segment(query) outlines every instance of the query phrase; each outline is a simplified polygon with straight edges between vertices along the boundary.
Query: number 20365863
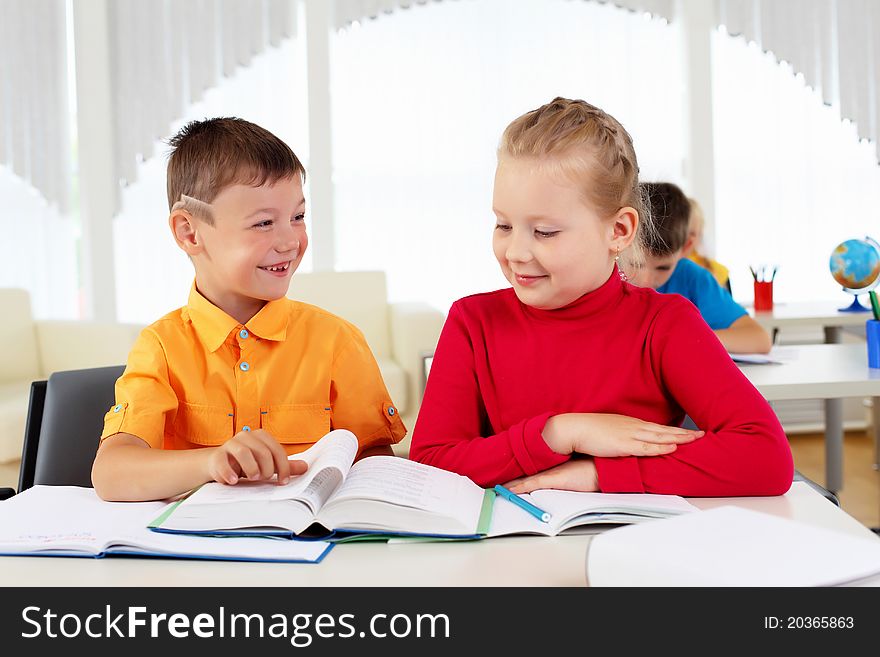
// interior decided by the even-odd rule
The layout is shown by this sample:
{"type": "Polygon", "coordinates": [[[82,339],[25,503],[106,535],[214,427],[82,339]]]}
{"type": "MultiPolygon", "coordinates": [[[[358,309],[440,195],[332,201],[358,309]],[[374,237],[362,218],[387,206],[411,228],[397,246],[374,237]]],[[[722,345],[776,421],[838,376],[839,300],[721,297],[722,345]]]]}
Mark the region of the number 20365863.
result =
{"type": "Polygon", "coordinates": [[[849,616],[764,616],[764,629],[852,629],[854,626],[854,618],[849,616]]]}

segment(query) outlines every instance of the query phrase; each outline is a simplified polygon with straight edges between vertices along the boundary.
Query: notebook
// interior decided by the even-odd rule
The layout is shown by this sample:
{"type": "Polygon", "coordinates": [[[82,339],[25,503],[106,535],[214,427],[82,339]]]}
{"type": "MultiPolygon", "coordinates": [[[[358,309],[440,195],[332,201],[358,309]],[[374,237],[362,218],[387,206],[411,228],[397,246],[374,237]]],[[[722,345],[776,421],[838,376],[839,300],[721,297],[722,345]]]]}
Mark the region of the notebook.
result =
{"type": "Polygon", "coordinates": [[[654,523],[613,529],[591,539],[588,549],[586,563],[588,583],[593,586],[711,586],[738,587],[833,586],[854,583],[864,578],[880,575],[880,541],[870,537],[862,538],[785,518],[732,506],[722,506],[713,509],[663,520],[654,523]]]}
{"type": "Polygon", "coordinates": [[[93,489],[73,486],[49,486],[37,485],[0,503],[0,555],[99,557],[123,555],[195,559],[319,563],[331,549],[332,543],[282,541],[253,538],[230,539],[158,534],[147,529],[147,523],[165,506],[166,502],[107,502],[100,499],[93,489]]]}

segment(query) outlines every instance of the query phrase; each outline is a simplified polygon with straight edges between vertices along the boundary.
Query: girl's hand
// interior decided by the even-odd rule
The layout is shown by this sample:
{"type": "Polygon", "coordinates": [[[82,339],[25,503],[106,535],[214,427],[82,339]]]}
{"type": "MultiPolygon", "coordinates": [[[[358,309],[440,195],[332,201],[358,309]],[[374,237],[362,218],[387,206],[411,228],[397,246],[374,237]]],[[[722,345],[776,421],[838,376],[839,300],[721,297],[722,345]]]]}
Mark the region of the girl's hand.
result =
{"type": "Polygon", "coordinates": [[[599,492],[597,471],[593,460],[589,458],[576,458],[534,475],[518,478],[504,485],[516,494],[526,493],[540,489],[557,489],[586,492],[599,492]]]}
{"type": "Polygon", "coordinates": [[[622,415],[589,413],[583,414],[570,413],[551,417],[544,427],[543,437],[553,451],[563,454],[578,453],[601,457],[654,456],[672,453],[677,449],[677,445],[691,442],[703,436],[706,432],[662,425],[622,415]]]}
{"type": "Polygon", "coordinates": [[[290,476],[304,473],[308,466],[304,461],[288,461],[286,452],[273,436],[260,428],[250,431],[242,431],[221,446],[214,449],[210,455],[208,465],[208,475],[210,479],[224,484],[235,485],[243,476],[250,480],[269,480],[276,474],[279,485],[287,483],[290,476]]]}

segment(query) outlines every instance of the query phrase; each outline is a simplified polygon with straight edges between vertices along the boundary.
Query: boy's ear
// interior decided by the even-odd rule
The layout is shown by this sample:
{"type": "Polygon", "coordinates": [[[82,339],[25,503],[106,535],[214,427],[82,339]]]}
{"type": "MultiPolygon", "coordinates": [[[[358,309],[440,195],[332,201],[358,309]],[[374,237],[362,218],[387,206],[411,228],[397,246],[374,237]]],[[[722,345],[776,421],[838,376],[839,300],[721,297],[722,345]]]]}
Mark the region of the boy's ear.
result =
{"type": "Polygon", "coordinates": [[[687,239],[681,251],[682,257],[686,257],[689,255],[696,245],[697,240],[697,236],[694,232],[689,232],[687,239]]]}
{"type": "Polygon", "coordinates": [[[612,250],[618,249],[622,251],[629,246],[635,238],[639,222],[638,212],[633,207],[622,207],[616,214],[613,219],[612,228],[612,239],[611,244],[612,250]]]}
{"type": "Polygon", "coordinates": [[[191,213],[184,209],[180,208],[178,209],[173,209],[169,216],[169,225],[176,242],[181,249],[191,257],[198,254],[204,249],[199,235],[197,222],[191,213]]]}

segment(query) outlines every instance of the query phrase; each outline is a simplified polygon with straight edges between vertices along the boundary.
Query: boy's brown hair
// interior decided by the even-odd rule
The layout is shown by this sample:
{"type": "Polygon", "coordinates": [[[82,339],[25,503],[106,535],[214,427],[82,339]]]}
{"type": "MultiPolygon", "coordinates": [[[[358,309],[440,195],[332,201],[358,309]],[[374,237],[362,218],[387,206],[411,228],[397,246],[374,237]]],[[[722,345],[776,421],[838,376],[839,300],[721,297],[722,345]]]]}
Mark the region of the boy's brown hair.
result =
{"type": "Polygon", "coordinates": [[[677,185],[666,182],[640,182],[654,222],[654,233],[648,236],[646,247],[652,256],[659,257],[666,256],[681,250],[687,242],[688,236],[690,209],[690,204],[686,195],[677,185]]]}
{"type": "Polygon", "coordinates": [[[186,208],[212,225],[211,208],[207,207],[224,188],[234,184],[242,184],[258,186],[298,175],[305,181],[305,168],[287,144],[267,130],[246,120],[235,117],[222,117],[189,122],[167,142],[171,147],[167,169],[167,194],[170,211],[177,202],[183,202],[186,208]]]}

